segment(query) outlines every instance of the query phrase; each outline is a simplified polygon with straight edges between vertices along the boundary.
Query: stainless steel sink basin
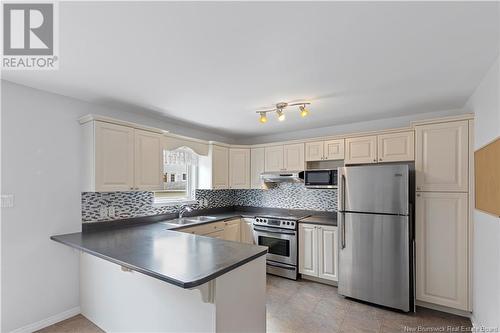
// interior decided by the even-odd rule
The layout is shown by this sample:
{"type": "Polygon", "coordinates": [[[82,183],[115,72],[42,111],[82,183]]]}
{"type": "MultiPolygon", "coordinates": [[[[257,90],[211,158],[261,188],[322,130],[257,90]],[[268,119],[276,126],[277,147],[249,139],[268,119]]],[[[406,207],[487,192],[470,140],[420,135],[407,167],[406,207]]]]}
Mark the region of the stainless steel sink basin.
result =
{"type": "Polygon", "coordinates": [[[209,216],[197,216],[193,217],[185,217],[181,219],[185,219],[189,221],[198,222],[206,222],[211,221],[217,219],[217,217],[209,216]]]}
{"type": "Polygon", "coordinates": [[[179,218],[167,221],[163,223],[178,225],[194,224],[199,223],[212,221],[218,218],[211,216],[195,216],[193,217],[187,217],[179,218]]]}

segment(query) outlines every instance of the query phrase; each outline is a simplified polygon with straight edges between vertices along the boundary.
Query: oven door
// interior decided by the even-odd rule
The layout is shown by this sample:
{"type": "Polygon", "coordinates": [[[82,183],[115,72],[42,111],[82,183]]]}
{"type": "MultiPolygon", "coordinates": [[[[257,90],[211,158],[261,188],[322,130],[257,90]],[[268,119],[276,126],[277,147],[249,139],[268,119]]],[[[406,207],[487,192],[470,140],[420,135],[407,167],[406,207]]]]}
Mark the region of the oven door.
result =
{"type": "Polygon", "coordinates": [[[293,265],[297,265],[297,244],[296,231],[287,229],[277,228],[271,228],[262,226],[254,225],[253,229],[254,231],[254,240],[257,245],[266,246],[268,247],[267,259],[278,262],[293,265]]]}
{"type": "Polygon", "coordinates": [[[306,187],[313,188],[337,188],[337,170],[311,170],[309,171],[305,171],[305,177],[304,182],[306,187]]]}

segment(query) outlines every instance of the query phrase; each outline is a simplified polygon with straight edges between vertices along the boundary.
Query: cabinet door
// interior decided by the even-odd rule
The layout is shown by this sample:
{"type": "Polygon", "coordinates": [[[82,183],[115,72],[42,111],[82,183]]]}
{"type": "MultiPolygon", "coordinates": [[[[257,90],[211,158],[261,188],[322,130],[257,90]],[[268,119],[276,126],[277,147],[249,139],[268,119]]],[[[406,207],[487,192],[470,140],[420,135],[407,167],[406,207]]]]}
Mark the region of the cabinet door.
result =
{"type": "Polygon", "coordinates": [[[468,304],[468,285],[467,256],[468,212],[467,193],[452,193],[422,192],[417,194],[416,201],[416,256],[417,260],[416,265],[417,274],[416,279],[417,299],[423,301],[463,310],[467,310],[468,304]]]}
{"type": "Polygon", "coordinates": [[[346,156],[345,157],[345,164],[354,164],[377,163],[377,136],[365,136],[367,137],[347,138],[345,141],[346,156]]]}
{"type": "Polygon", "coordinates": [[[416,126],[416,154],[415,161],[417,190],[422,191],[443,191],[466,192],[468,189],[468,121],[458,121],[453,122],[416,126]]]}
{"type": "Polygon", "coordinates": [[[299,171],[304,170],[304,143],[298,144],[284,145],[284,169],[288,171],[299,171]]]}
{"type": "Polygon", "coordinates": [[[224,236],[224,230],[219,230],[221,231],[218,231],[202,235],[204,236],[220,239],[225,239],[224,236]]]}
{"type": "Polygon", "coordinates": [[[135,178],[135,190],[159,190],[163,188],[163,163],[162,136],[159,134],[141,130],[135,130],[135,178]]]}
{"type": "Polygon", "coordinates": [[[237,189],[246,189],[250,188],[250,149],[241,149],[231,148],[229,151],[229,172],[230,188],[237,189]]]}
{"type": "Polygon", "coordinates": [[[315,142],[307,142],[305,145],[305,160],[308,161],[318,161],[323,160],[325,155],[324,152],[324,148],[325,146],[323,141],[319,141],[315,142]]]}
{"type": "Polygon", "coordinates": [[[299,273],[314,276],[318,276],[318,242],[317,237],[316,226],[308,224],[299,224],[299,273]]]}
{"type": "Polygon", "coordinates": [[[283,151],[283,146],[274,146],[272,147],[266,147],[265,150],[265,171],[268,172],[282,171],[284,170],[283,151]]]}
{"type": "Polygon", "coordinates": [[[251,163],[251,189],[261,189],[262,183],[260,176],[265,170],[265,148],[251,148],[251,155],[250,159],[251,163]]]}
{"type": "Polygon", "coordinates": [[[324,144],[324,156],[326,160],[340,160],[344,159],[345,156],[344,151],[344,139],[339,139],[337,140],[333,140],[325,141],[324,144]]]}
{"type": "Polygon", "coordinates": [[[214,145],[212,149],[212,189],[225,189],[229,188],[229,160],[229,148],[214,145]]]}
{"type": "Polygon", "coordinates": [[[241,235],[240,227],[241,223],[240,219],[238,219],[234,220],[228,221],[224,223],[224,239],[226,240],[235,241],[239,242],[241,239],[240,233],[241,235]]]}
{"type": "Polygon", "coordinates": [[[338,281],[338,259],[337,255],[338,251],[338,236],[337,227],[329,226],[317,226],[318,238],[318,253],[319,251],[318,260],[318,277],[334,281],[338,281]]]}
{"type": "Polygon", "coordinates": [[[406,161],[410,161],[414,160],[414,131],[409,131],[407,132],[395,133],[380,135],[378,137],[378,158],[379,162],[389,162],[406,161]]]}
{"type": "Polygon", "coordinates": [[[124,191],[133,190],[134,186],[134,130],[133,128],[96,121],[95,124],[95,190],[104,192],[111,191],[124,191]]]}
{"type": "Polygon", "coordinates": [[[253,219],[251,218],[243,218],[242,217],[240,226],[241,242],[249,244],[254,244],[253,233],[253,219]]]}

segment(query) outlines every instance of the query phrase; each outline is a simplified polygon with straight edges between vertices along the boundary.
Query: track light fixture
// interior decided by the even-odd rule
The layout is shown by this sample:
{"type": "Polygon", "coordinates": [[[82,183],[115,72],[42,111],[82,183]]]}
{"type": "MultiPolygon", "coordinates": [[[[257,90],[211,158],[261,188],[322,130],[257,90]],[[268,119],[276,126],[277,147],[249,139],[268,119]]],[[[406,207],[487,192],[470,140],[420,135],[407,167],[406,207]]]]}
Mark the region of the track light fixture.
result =
{"type": "Polygon", "coordinates": [[[259,121],[262,123],[266,123],[267,121],[268,120],[265,112],[260,112],[260,117],[259,121]]]}
{"type": "Polygon", "coordinates": [[[266,114],[269,112],[276,112],[279,121],[284,121],[286,117],[284,113],[285,109],[290,106],[299,106],[299,109],[301,117],[305,117],[309,115],[309,110],[305,106],[312,104],[309,102],[293,102],[289,103],[281,102],[276,104],[275,108],[255,111],[260,115],[259,121],[262,123],[266,123],[268,119],[266,114]]]}
{"type": "Polygon", "coordinates": [[[278,120],[280,121],[284,121],[285,119],[285,115],[282,109],[280,109],[276,111],[278,116],[278,120]]]}

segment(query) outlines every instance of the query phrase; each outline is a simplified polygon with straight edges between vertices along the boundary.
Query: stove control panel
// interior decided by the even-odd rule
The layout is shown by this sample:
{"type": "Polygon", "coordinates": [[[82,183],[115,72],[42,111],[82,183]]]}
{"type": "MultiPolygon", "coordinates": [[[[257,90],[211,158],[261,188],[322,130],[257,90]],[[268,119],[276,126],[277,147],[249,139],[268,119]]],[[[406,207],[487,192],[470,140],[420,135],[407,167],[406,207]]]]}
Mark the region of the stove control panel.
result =
{"type": "Polygon", "coordinates": [[[288,229],[296,229],[297,222],[292,220],[288,220],[276,219],[261,217],[256,217],[255,220],[254,224],[257,225],[267,226],[272,227],[276,227],[288,229]]]}

